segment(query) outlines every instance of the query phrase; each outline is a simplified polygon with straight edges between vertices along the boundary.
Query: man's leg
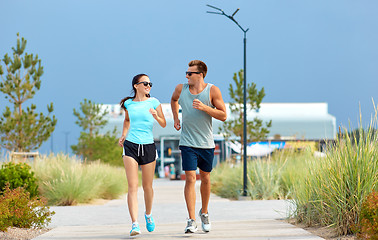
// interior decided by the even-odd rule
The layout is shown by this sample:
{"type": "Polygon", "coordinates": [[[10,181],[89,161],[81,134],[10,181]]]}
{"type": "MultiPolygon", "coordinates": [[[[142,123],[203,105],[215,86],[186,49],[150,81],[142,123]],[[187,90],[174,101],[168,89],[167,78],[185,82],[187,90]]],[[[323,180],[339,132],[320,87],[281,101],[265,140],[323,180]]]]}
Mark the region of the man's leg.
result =
{"type": "Polygon", "coordinates": [[[186,180],[185,184],[184,193],[186,203],[189,216],[189,218],[195,220],[195,211],[196,195],[195,191],[196,175],[196,171],[185,171],[186,180]]]}
{"type": "Polygon", "coordinates": [[[212,169],[214,154],[214,149],[205,149],[200,152],[201,156],[201,160],[199,162],[200,175],[201,183],[200,189],[201,193],[202,207],[199,213],[200,218],[201,218],[202,225],[202,230],[205,232],[209,232],[211,229],[211,224],[209,220],[208,207],[210,198],[211,186],[210,177],[210,173],[212,169]]]}
{"type": "Polygon", "coordinates": [[[185,172],[185,178],[186,178],[184,190],[184,195],[187,207],[189,218],[187,221],[187,225],[185,229],[185,233],[193,233],[197,231],[197,226],[195,220],[195,212],[196,194],[195,189],[196,177],[197,161],[197,157],[195,152],[193,148],[188,147],[184,146],[180,146],[181,153],[182,159],[182,167],[185,172]]]}
{"type": "Polygon", "coordinates": [[[201,170],[200,169],[200,174],[201,184],[200,188],[202,204],[202,213],[208,213],[208,206],[210,198],[211,187],[210,180],[210,172],[205,172],[201,170]]]}

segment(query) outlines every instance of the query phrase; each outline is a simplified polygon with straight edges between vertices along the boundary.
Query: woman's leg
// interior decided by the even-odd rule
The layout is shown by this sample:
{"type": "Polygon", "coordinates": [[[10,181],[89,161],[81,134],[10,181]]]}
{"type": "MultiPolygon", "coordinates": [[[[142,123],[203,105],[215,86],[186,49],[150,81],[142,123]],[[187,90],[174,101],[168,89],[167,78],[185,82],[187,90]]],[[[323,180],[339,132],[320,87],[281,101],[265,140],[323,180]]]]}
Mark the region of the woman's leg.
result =
{"type": "Polygon", "coordinates": [[[126,172],[127,179],[128,183],[128,188],[127,201],[130,215],[132,222],[133,222],[137,221],[138,213],[138,202],[137,198],[138,184],[138,163],[132,158],[127,156],[123,156],[123,160],[126,172]]]}
{"type": "Polygon", "coordinates": [[[145,206],[147,215],[151,214],[153,199],[154,192],[153,191],[153,183],[154,175],[155,171],[156,161],[143,165],[141,165],[142,173],[142,184],[144,192],[145,206]]]}

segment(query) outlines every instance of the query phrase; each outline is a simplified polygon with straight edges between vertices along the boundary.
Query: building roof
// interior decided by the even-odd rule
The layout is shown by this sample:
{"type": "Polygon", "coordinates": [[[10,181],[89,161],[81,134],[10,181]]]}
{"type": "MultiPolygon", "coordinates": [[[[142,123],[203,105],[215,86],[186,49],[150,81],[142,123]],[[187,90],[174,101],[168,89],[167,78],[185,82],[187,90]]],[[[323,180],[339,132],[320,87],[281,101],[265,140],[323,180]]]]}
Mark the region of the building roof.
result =
{"type": "MultiPolygon", "coordinates": [[[[314,140],[335,139],[336,135],[336,118],[328,113],[328,103],[261,103],[259,111],[247,111],[247,120],[253,120],[256,116],[266,122],[272,120],[272,126],[268,135],[268,139],[280,139],[284,140],[288,139],[309,140],[314,140]]],[[[163,136],[179,136],[181,131],[176,131],[173,126],[173,117],[169,103],[162,103],[162,107],[167,123],[167,127],[161,128],[156,121],[153,127],[153,133],[156,140],[163,136]]],[[[108,123],[102,131],[108,131],[116,128],[121,133],[123,124],[124,116],[118,104],[106,104],[102,106],[110,112],[107,116],[108,123]]],[[[218,129],[223,124],[220,120],[213,119],[213,132],[216,138],[222,138],[218,129]]],[[[228,120],[236,118],[230,112],[229,104],[226,102],[228,120]]]]}

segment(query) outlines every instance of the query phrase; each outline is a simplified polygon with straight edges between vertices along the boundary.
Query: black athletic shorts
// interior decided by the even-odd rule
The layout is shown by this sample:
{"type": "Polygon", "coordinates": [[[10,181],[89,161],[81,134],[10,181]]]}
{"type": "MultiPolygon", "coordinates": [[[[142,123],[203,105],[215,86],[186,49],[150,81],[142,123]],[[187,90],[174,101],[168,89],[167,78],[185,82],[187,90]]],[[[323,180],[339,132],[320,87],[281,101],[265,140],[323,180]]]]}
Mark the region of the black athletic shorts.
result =
{"type": "Polygon", "coordinates": [[[124,143],[123,152],[122,156],[126,156],[131,157],[135,160],[137,161],[138,165],[144,165],[152,162],[156,160],[157,158],[157,152],[156,148],[155,143],[149,144],[136,144],[132,142],[125,140],[124,143]]]}

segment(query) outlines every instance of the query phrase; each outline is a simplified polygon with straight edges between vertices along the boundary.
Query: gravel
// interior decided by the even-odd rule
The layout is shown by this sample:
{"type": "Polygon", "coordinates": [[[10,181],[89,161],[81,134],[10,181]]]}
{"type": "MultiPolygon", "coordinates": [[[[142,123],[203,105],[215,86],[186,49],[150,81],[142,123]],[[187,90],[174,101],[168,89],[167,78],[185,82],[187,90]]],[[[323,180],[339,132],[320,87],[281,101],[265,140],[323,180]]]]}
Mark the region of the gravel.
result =
{"type": "Polygon", "coordinates": [[[27,240],[32,239],[36,237],[49,231],[51,229],[28,229],[11,227],[9,228],[8,228],[6,232],[4,232],[0,231],[0,239],[3,240],[27,240]]]}

